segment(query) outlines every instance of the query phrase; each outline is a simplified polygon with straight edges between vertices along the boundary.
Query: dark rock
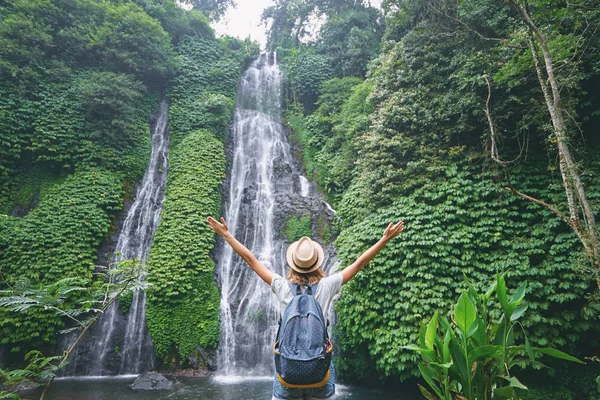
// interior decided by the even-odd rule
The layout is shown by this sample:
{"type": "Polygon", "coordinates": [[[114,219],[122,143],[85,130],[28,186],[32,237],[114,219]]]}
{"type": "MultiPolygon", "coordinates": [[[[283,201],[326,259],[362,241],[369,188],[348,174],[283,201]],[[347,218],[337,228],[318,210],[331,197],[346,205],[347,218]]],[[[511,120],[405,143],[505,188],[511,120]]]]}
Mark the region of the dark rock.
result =
{"type": "Polygon", "coordinates": [[[217,353],[216,349],[205,349],[201,346],[197,346],[195,353],[188,357],[188,360],[192,366],[193,370],[200,370],[215,371],[217,368],[217,353]]]}
{"type": "Polygon", "coordinates": [[[137,378],[129,387],[135,390],[171,390],[174,384],[165,377],[159,373],[155,372],[149,372],[139,375],[137,378]]]}
{"type": "Polygon", "coordinates": [[[40,387],[41,385],[32,381],[26,379],[13,386],[2,388],[0,388],[1,389],[12,393],[16,393],[21,394],[32,391],[40,387]]]}

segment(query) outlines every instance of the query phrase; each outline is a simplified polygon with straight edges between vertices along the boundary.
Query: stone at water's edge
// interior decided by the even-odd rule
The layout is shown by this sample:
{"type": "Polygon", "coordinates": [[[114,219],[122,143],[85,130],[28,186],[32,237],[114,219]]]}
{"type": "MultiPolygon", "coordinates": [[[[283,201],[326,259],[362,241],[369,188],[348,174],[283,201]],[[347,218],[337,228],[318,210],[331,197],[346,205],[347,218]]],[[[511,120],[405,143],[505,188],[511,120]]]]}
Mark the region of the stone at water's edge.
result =
{"type": "Polygon", "coordinates": [[[33,391],[41,387],[41,385],[32,381],[26,379],[13,386],[7,387],[0,385],[0,389],[8,392],[17,394],[21,395],[25,395],[25,394],[33,391]]]}
{"type": "Polygon", "coordinates": [[[159,373],[155,372],[149,372],[139,375],[138,378],[129,386],[135,390],[171,390],[174,384],[165,377],[159,373]]]}

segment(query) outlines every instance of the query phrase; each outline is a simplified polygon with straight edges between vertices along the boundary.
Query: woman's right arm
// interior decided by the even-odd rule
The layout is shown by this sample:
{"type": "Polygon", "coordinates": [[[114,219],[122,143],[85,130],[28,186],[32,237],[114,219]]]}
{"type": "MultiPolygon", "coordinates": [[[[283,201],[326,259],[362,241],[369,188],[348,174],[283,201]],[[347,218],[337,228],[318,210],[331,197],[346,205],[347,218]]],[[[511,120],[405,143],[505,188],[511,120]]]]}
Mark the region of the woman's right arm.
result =
{"type": "Polygon", "coordinates": [[[208,217],[209,228],[221,236],[233,249],[254,271],[263,281],[270,285],[271,285],[273,277],[273,273],[253,255],[249,249],[247,248],[234,237],[230,233],[227,225],[223,217],[221,217],[221,222],[216,221],[213,217],[208,217]]]}
{"type": "Polygon", "coordinates": [[[343,284],[347,283],[351,279],[369,262],[383,249],[388,242],[400,234],[404,228],[404,222],[402,220],[396,224],[390,223],[385,230],[381,239],[358,258],[354,263],[342,270],[343,284]]]}

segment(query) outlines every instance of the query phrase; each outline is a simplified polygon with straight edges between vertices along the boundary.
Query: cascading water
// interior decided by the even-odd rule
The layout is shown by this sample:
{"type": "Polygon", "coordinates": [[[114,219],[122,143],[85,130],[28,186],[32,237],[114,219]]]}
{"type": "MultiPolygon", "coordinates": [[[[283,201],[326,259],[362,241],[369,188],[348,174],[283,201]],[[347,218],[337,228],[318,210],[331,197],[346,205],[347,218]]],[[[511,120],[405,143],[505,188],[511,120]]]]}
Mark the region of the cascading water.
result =
{"type": "MultiPolygon", "coordinates": [[[[293,157],[286,131],[280,119],[282,94],[282,74],[277,64],[275,53],[261,55],[248,69],[242,77],[239,88],[232,132],[232,165],[229,177],[229,191],[225,192],[224,214],[232,234],[252,251],[260,261],[273,271],[285,277],[288,273],[284,255],[288,245],[285,234],[286,222],[291,218],[297,218],[302,215],[310,215],[314,227],[318,222],[328,226],[333,215],[319,194],[310,190],[310,186],[293,157]]],[[[279,316],[279,308],[268,285],[263,282],[228,245],[221,241],[216,249],[217,261],[217,276],[221,285],[221,337],[218,356],[219,375],[268,375],[272,373],[273,354],[272,347],[279,316]]],[[[326,262],[326,272],[334,261],[331,256],[326,262]]]]}
{"type": "MultiPolygon", "coordinates": [[[[142,291],[134,294],[128,313],[123,314],[117,304],[113,304],[98,321],[84,342],[80,344],[73,361],[66,371],[67,375],[83,375],[96,376],[130,374],[143,372],[152,367],[154,356],[153,348],[145,323],[145,295],[142,291]]],[[[118,238],[115,250],[114,262],[126,259],[137,259],[143,263],[147,258],[159,220],[163,202],[167,171],[169,142],[168,127],[168,103],[163,100],[159,105],[152,131],[152,149],[149,163],[142,181],[137,189],[136,199],[129,209],[118,238]]]]}

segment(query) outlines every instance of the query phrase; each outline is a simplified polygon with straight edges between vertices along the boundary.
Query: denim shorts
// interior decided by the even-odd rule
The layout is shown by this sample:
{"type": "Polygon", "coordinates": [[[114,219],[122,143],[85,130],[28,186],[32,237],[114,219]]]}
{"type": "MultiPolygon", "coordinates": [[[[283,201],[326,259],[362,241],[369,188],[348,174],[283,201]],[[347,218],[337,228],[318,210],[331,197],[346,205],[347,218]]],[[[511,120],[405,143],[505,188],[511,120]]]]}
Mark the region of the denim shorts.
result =
{"type": "Polygon", "coordinates": [[[282,399],[291,400],[301,400],[324,399],[335,399],[335,377],[333,364],[331,364],[330,371],[330,377],[323,387],[307,389],[285,388],[279,381],[275,373],[273,388],[273,395],[272,400],[282,399]]]}

